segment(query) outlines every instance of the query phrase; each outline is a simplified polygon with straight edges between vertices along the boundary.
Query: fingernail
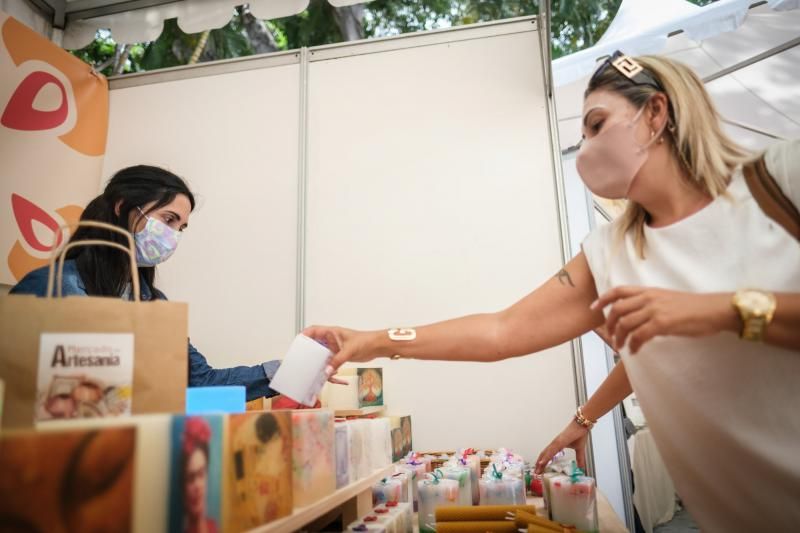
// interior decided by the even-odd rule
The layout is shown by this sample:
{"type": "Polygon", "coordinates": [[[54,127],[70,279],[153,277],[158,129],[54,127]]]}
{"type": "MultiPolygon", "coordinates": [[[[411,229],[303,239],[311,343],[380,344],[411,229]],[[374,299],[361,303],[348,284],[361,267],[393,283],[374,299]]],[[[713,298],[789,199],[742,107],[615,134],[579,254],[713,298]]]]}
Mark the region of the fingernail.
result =
{"type": "Polygon", "coordinates": [[[597,308],[599,299],[595,299],[590,305],[590,309],[592,310],[596,310],[597,308]]]}
{"type": "Polygon", "coordinates": [[[327,365],[325,369],[325,375],[329,378],[334,372],[334,368],[330,365],[327,365]]]}

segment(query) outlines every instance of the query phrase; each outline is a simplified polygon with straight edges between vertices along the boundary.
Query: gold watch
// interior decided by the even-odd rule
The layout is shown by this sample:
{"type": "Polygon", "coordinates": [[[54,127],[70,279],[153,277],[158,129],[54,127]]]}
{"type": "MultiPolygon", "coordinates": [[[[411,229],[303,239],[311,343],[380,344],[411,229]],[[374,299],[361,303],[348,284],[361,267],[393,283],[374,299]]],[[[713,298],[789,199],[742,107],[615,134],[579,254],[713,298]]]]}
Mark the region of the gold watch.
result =
{"type": "Polygon", "coordinates": [[[772,293],[760,290],[752,289],[740,289],[734,295],[732,301],[733,306],[738,312],[742,322],[742,328],[740,333],[740,337],[746,340],[757,341],[762,341],[766,327],[772,320],[776,307],[776,301],[775,297],[772,293]]]}

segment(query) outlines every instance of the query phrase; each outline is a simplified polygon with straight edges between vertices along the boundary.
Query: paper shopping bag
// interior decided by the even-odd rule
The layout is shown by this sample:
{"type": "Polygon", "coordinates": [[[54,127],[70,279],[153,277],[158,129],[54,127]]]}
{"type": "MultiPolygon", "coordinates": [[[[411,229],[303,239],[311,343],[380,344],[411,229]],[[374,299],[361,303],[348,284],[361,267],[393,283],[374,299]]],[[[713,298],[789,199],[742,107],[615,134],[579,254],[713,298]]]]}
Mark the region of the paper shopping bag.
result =
{"type": "MultiPolygon", "coordinates": [[[[136,272],[131,238],[128,248],[113,242],[97,241],[70,242],[51,259],[51,281],[45,298],[28,295],[6,295],[0,298],[0,377],[5,383],[5,403],[2,415],[2,429],[28,427],[54,419],[118,416],[131,414],[183,412],[188,375],[187,326],[188,305],[182,303],[159,301],[139,301],[139,279],[132,279],[134,301],[103,297],[70,296],[65,298],[52,297],[53,279],[60,290],[61,282],[54,274],[56,257],[61,258],[74,245],[103,244],[122,249],[130,254],[132,271],[136,272]]],[[[83,221],[79,224],[117,229],[100,223],[83,221]]]]}

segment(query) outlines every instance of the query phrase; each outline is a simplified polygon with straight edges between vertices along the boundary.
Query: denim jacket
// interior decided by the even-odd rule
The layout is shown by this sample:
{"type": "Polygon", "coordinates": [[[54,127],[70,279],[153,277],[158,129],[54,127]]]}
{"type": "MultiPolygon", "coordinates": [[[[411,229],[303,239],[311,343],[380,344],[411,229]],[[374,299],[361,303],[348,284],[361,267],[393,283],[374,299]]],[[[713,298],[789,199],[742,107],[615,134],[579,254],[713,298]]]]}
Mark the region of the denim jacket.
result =
{"type": "MultiPolygon", "coordinates": [[[[278,393],[269,388],[269,384],[281,361],[271,361],[255,366],[241,366],[223,369],[214,369],[207,362],[206,358],[189,342],[188,347],[188,383],[190,387],[205,386],[238,385],[246,386],[246,396],[248,401],[261,397],[274,397],[278,393]]],[[[47,289],[48,267],[43,267],[29,273],[16,285],[11,289],[10,294],[29,294],[44,297],[47,289]]],[[[66,260],[64,264],[62,286],[63,296],[73,295],[88,296],[74,260],[66,260]]],[[[141,283],[141,300],[168,299],[157,289],[153,295],[145,283],[141,283]]]]}

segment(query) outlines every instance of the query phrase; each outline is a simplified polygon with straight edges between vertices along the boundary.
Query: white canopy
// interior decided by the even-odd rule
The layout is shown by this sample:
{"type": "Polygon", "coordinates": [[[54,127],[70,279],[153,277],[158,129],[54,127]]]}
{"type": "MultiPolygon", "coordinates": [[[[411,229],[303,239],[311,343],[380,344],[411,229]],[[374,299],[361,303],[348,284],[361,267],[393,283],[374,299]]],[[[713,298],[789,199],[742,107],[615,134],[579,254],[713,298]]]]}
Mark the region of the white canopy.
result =
{"type": "MultiPolygon", "coordinates": [[[[650,53],[664,54],[691,65],[707,82],[707,87],[727,123],[728,130],[740,143],[753,148],[763,147],[776,138],[800,138],[800,4],[800,0],[719,0],[701,8],[685,0],[624,0],[605,34],[595,46],[556,60],[553,65],[561,147],[567,149],[579,140],[583,90],[598,60],[619,49],[631,55],[650,53]]],[[[141,42],[156,39],[162,30],[164,19],[176,17],[183,31],[192,33],[223,26],[229,21],[233,7],[243,0],[27,0],[52,10],[55,27],[64,27],[62,45],[66,48],[80,48],[93,40],[97,28],[110,28],[117,42],[141,42]]],[[[258,18],[271,19],[300,13],[308,6],[309,0],[249,0],[250,9],[258,18]]],[[[336,6],[359,3],[364,0],[327,0],[336,6]]],[[[7,2],[0,0],[0,4],[7,10],[7,2]]]]}
{"type": "MultiPolygon", "coordinates": [[[[62,46],[68,49],[82,48],[92,41],[98,28],[110,29],[115,40],[120,43],[146,42],[154,40],[161,34],[164,19],[177,18],[180,28],[187,33],[196,33],[210,29],[222,27],[230,21],[234,6],[241,4],[244,0],[32,0],[52,13],[52,26],[64,29],[62,46]]],[[[299,14],[307,8],[310,0],[247,0],[254,17],[265,19],[273,19],[299,14]]],[[[327,0],[336,7],[360,3],[366,0],[327,0]]]]}
{"type": "Polygon", "coordinates": [[[567,149],[579,140],[583,91],[598,61],[618,49],[630,55],[657,53],[666,55],[689,65],[706,81],[706,86],[724,118],[729,133],[742,144],[754,148],[764,147],[777,138],[800,138],[800,8],[800,0],[774,0],[753,4],[752,0],[720,0],[701,8],[684,0],[624,0],[617,15],[600,41],[593,47],[553,61],[561,147],[567,149]]]}

